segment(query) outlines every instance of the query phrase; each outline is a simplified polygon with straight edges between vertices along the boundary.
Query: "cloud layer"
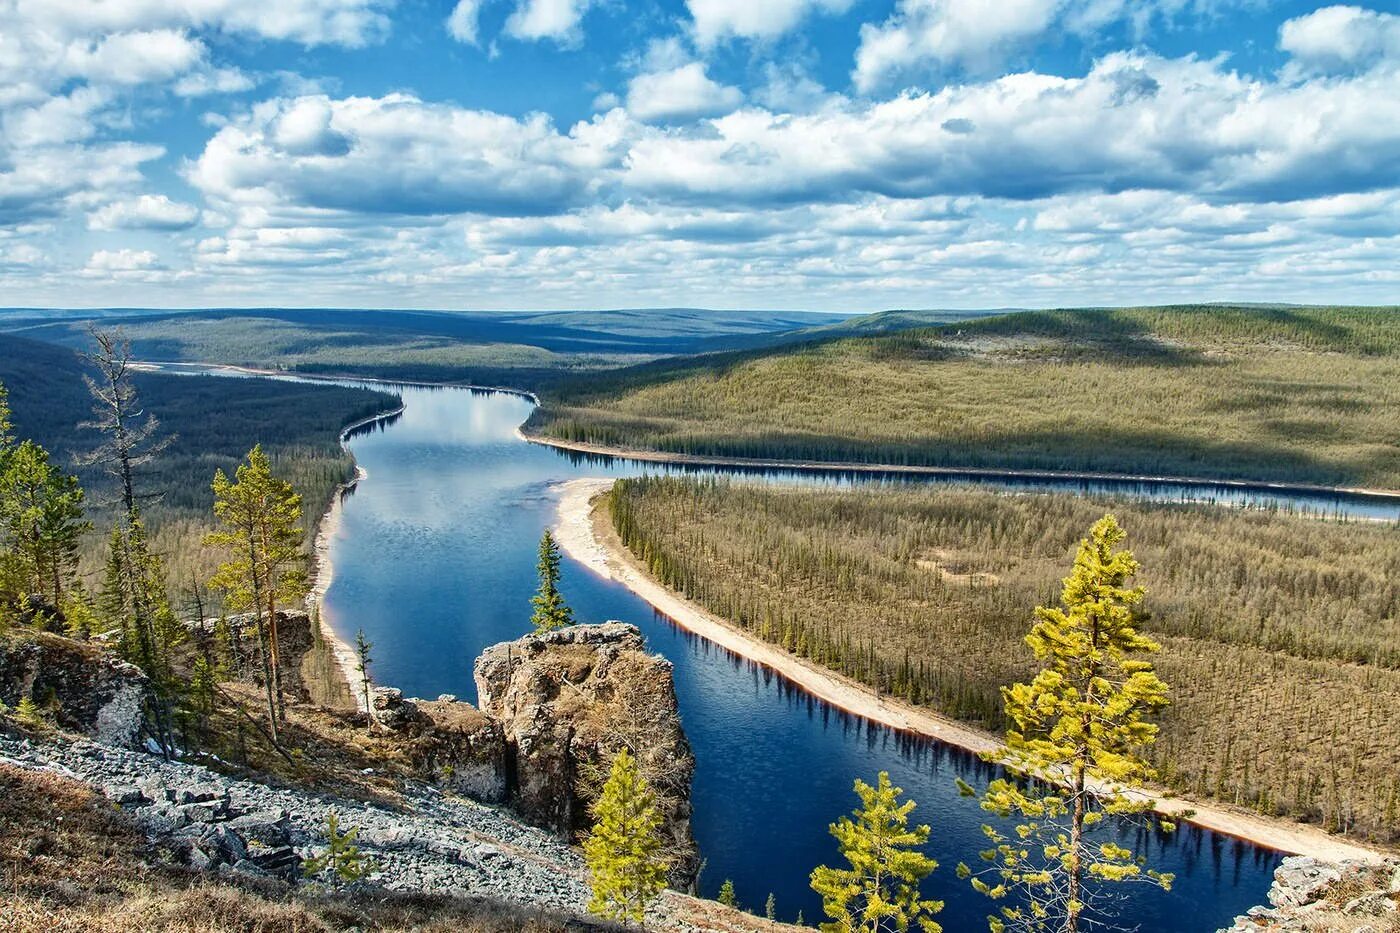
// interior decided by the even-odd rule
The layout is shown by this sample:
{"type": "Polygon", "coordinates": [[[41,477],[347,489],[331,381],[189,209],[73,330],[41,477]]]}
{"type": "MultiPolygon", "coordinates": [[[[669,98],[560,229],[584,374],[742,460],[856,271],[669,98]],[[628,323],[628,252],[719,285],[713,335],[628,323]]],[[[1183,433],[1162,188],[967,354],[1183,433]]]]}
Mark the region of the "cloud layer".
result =
{"type": "MultiPolygon", "coordinates": [[[[1400,276],[1400,17],[1356,6],[1327,6],[1276,25],[1277,63],[1245,70],[1223,55],[1156,54],[1146,39],[1154,28],[1235,5],[1222,0],[954,2],[899,0],[891,17],[853,25],[849,84],[821,84],[800,51],[804,24],[859,16],[850,0],[688,1],[683,18],[655,21],[597,84],[595,112],[566,119],[518,105],[498,110],[391,87],[357,94],[253,70],[227,57],[229,38],[351,54],[392,31],[394,7],[376,0],[11,1],[0,10],[0,281],[37,301],[108,283],[116,294],[172,304],[276,300],[290,282],[320,303],[543,305],[674,303],[825,306],[1044,304],[1236,297],[1390,301],[1400,276]],[[1005,67],[1051,33],[1096,34],[1110,28],[1137,37],[1130,48],[1100,50],[1077,68],[1005,67]],[[198,137],[186,156],[172,158],[161,135],[142,132],[185,106],[195,99],[198,137]]],[[[436,26],[461,54],[489,58],[508,40],[545,54],[588,55],[586,24],[610,9],[584,0],[460,0],[436,26]]]]}

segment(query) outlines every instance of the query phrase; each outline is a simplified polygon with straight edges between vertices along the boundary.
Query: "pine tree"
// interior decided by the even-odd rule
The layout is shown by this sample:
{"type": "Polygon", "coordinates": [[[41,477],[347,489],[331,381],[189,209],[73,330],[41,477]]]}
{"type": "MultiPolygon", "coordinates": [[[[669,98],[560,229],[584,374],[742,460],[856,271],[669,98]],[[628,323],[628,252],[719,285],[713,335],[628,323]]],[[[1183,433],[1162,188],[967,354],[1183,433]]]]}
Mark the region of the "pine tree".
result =
{"type": "Polygon", "coordinates": [[[539,543],[537,570],[539,581],[538,593],[531,599],[534,610],[531,620],[535,632],[545,632],[573,624],[574,620],[572,609],[566,605],[558,588],[561,558],[559,549],[550,532],[545,530],[539,543]]]}
{"type": "Polygon", "coordinates": [[[355,646],[356,660],[356,671],[360,675],[363,692],[363,700],[367,718],[367,730],[372,730],[374,723],[374,712],[371,700],[371,678],[368,668],[372,661],[371,652],[373,645],[365,636],[363,628],[357,630],[355,646]]]}
{"type": "Polygon", "coordinates": [[[909,815],[916,806],[915,801],[897,802],[904,790],[892,786],[887,772],[881,771],[875,788],[857,779],[853,787],[863,805],[853,812],[854,819],[845,816],[829,827],[850,867],[845,869],[820,866],[811,873],[811,887],[822,897],[824,910],[832,920],[819,926],[826,933],[880,933],[909,930],[913,926],[927,933],[937,933],[943,928],[931,918],[942,909],[944,903],[922,898],[919,883],[935,869],[938,863],[918,850],[929,841],[930,827],[926,825],[908,826],[909,815]]]}
{"type": "Polygon", "coordinates": [[[653,792],[639,772],[632,754],[624,747],[613,759],[609,776],[600,795],[591,808],[596,823],[584,842],[584,852],[590,875],[592,894],[588,907],[589,911],[610,919],[644,921],[646,905],[665,888],[667,861],[661,854],[662,842],[659,831],[662,823],[653,792]]]}
{"type": "Polygon", "coordinates": [[[776,920],[776,902],[774,893],[770,892],[765,903],[765,918],[771,921],[776,920]]]}
{"type": "Polygon", "coordinates": [[[1140,567],[1129,550],[1116,550],[1126,536],[1111,514],[1094,523],[1088,538],[1081,541],[1071,574],[1064,581],[1060,608],[1036,608],[1036,621],[1025,641],[1044,666],[1031,684],[1018,683],[1002,690],[1006,715],[1012,723],[1004,747],[992,755],[1019,779],[993,780],[982,797],[981,808],[1002,818],[1020,818],[1014,834],[983,826],[994,847],[981,854],[988,868],[978,873],[961,864],[957,873],[997,901],[1018,892],[1026,906],[1005,906],[988,920],[994,933],[1007,929],[1076,933],[1092,921],[1084,912],[1091,899],[1087,885],[1138,880],[1169,888],[1173,877],[1147,869],[1132,851],[1110,840],[1095,843],[1089,836],[1111,816],[1148,818],[1153,801],[1127,793],[1153,776],[1143,751],[1156,739],[1157,727],[1144,718],[1168,705],[1167,688],[1144,657],[1158,651],[1160,646],[1137,631],[1145,590],[1126,586],[1140,567]]]}
{"type": "Polygon", "coordinates": [[[717,898],[718,903],[731,908],[737,908],[737,898],[732,879],[726,879],[721,886],[717,898]]]}
{"type": "Polygon", "coordinates": [[[8,449],[0,460],[0,532],[6,557],[11,563],[9,578],[29,592],[41,595],[56,607],[61,603],[65,584],[76,568],[80,538],[92,526],[83,519],[83,493],[76,478],[54,468],[47,450],[27,439],[17,446],[8,449]]]}
{"type": "Polygon", "coordinates": [[[333,810],[327,812],[326,822],[327,848],[321,855],[306,859],[303,863],[304,874],[309,877],[330,873],[342,882],[354,882],[364,877],[372,868],[372,862],[361,853],[354,841],[358,834],[358,828],[351,828],[343,832],[340,831],[338,814],[333,810]]]}
{"type": "Polygon", "coordinates": [[[215,500],[214,511],[223,528],[206,536],[206,543],[227,549],[232,556],[219,567],[210,584],[224,592],[230,609],[252,611],[258,635],[272,740],[278,742],[278,721],[284,717],[277,605],[304,597],[308,588],[304,555],[302,551],[301,498],[288,483],[273,476],[268,458],[259,444],[248,453],[247,462],[238,467],[233,482],[219,469],[212,484],[215,500]]]}

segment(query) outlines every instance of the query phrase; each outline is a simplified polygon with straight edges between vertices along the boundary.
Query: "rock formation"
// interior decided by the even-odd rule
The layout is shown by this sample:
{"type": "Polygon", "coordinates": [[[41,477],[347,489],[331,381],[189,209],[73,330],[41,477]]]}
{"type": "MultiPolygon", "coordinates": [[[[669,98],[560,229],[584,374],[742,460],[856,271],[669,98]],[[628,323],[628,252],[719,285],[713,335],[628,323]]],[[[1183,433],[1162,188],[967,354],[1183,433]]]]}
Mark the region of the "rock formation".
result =
{"type": "Polygon", "coordinates": [[[631,748],[657,794],[665,821],[668,856],[673,860],[672,883],[683,887],[693,880],[698,863],[691,831],[690,785],[695,761],[679,723],[670,662],[647,652],[637,627],[611,621],[601,625],[578,625],[489,647],[477,660],[474,671],[481,711],[500,723],[504,733],[512,804],[527,820],[572,839],[590,826],[588,806],[601,787],[613,755],[624,746],[631,748]]]}
{"type": "Polygon", "coordinates": [[[381,687],[374,690],[372,704],[377,724],[403,736],[407,751],[426,779],[439,787],[488,803],[505,803],[509,793],[506,745],[501,725],[469,704],[449,695],[442,695],[435,701],[404,699],[398,689],[381,687]]]}
{"type": "Polygon", "coordinates": [[[1308,933],[1312,931],[1381,932],[1400,928],[1400,859],[1392,858],[1379,863],[1356,861],[1329,863],[1311,857],[1295,856],[1285,859],[1276,871],[1268,896],[1271,906],[1252,907],[1246,915],[1236,918],[1234,925],[1221,933],[1256,933],[1261,930],[1282,933],[1308,933]]]}
{"type": "Polygon", "coordinates": [[[98,646],[42,632],[21,631],[0,642],[0,702],[14,708],[27,697],[51,715],[62,729],[87,735],[107,745],[132,748],[140,738],[146,701],[150,693],[147,679],[137,667],[114,658],[98,646]]]}

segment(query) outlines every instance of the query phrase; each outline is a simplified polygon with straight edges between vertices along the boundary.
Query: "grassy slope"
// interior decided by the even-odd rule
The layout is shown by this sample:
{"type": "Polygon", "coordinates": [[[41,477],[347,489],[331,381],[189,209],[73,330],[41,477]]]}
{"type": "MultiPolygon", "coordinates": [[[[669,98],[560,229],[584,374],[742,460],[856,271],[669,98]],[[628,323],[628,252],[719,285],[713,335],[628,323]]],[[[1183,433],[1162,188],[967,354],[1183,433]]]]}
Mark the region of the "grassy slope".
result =
{"type": "MultiPolygon", "coordinates": [[[[198,544],[211,521],[212,494],[209,485],[216,468],[231,472],[254,443],[263,443],[279,475],[290,480],[304,496],[304,523],[308,529],[318,520],[337,485],[352,475],[352,459],[339,447],[338,434],[342,426],[398,404],[391,394],[366,390],[268,381],[142,373],[135,380],[143,407],[160,419],[163,433],[175,436],[165,454],[148,468],[142,487],[161,496],[144,508],[154,531],[157,549],[166,555],[173,579],[188,584],[190,572],[205,578],[215,558],[198,544]]],[[[90,417],[91,401],[82,379],[82,362],[70,349],[0,334],[0,381],[9,391],[18,436],[31,437],[52,451],[59,463],[72,470],[73,456],[98,444],[99,436],[76,425],[90,417]]],[[[79,474],[89,494],[91,515],[100,528],[106,524],[114,491],[111,479],[92,467],[79,474]]],[[[97,534],[85,549],[89,571],[101,543],[97,534]]]]}
{"type": "Polygon", "coordinates": [[[715,612],[766,638],[884,690],[979,725],[1001,728],[999,686],[1032,676],[1033,660],[1022,641],[1035,606],[1054,603],[1079,536],[1109,508],[1127,529],[1148,590],[1149,630],[1164,642],[1158,665],[1174,696],[1155,754],[1168,785],[1393,841],[1400,840],[1400,748],[1392,734],[1400,713],[1400,539],[1394,526],[1333,523],[1289,516],[1062,496],[1010,495],[963,487],[847,492],[775,489],[680,480],[622,482],[613,498],[613,520],[630,549],[647,561],[653,574],[715,612]]]}
{"type": "Polygon", "coordinates": [[[841,339],[778,350],[702,358],[583,378],[555,387],[531,425],[540,434],[562,440],[695,454],[915,464],[1148,473],[1400,488],[1400,310],[1172,308],[1104,311],[1026,312],[881,336],[841,339]]]}
{"type": "MultiPolygon", "coordinates": [[[[177,361],[211,361],[321,373],[350,373],[395,378],[536,386],[563,372],[613,367],[669,355],[769,344],[792,332],[831,322],[835,317],[794,312],[713,312],[685,309],[529,313],[255,309],[178,312],[122,313],[118,319],[142,359],[177,361]]],[[[0,327],[31,337],[78,347],[87,343],[86,321],[70,314],[45,316],[43,312],[0,312],[0,327]]]]}

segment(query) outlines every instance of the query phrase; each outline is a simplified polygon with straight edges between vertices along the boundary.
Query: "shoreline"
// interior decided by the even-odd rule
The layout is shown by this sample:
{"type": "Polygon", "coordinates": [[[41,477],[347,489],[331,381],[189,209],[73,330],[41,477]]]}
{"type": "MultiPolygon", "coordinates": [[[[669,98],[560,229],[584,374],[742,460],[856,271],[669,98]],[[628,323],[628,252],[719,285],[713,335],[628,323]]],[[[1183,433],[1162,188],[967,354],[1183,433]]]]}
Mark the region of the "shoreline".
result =
{"type": "MultiPolygon", "coordinates": [[[[874,694],[869,687],[759,639],[653,580],[621,543],[602,509],[595,508],[595,499],[613,486],[614,479],[580,478],[555,486],[562,491],[556,512],[555,536],[562,549],[597,575],[620,583],[680,627],[777,673],[824,702],[878,724],[942,742],[977,753],[993,750],[1001,744],[995,735],[903,701],[874,694]]],[[[1385,856],[1381,850],[1332,836],[1315,827],[1279,818],[1268,818],[1213,802],[1195,801],[1179,797],[1155,798],[1158,813],[1283,853],[1306,855],[1329,861],[1352,859],[1375,861],[1385,856]]]]}
{"type": "Polygon", "coordinates": [[[345,426],[340,430],[338,439],[341,447],[351,458],[354,469],[353,476],[337,486],[325,511],[316,523],[311,554],[313,567],[310,587],[305,600],[307,607],[314,612],[316,623],[352,696],[356,709],[363,711],[364,689],[363,678],[358,671],[354,649],[336,630],[325,608],[324,600],[334,578],[334,566],[330,556],[331,542],[340,529],[345,496],[369,476],[368,471],[357,463],[347,444],[349,435],[360,428],[401,415],[407,406],[401,403],[397,408],[378,413],[345,426]]]}
{"type": "Polygon", "coordinates": [[[822,461],[687,454],[652,450],[621,448],[582,442],[565,441],[525,431],[523,425],[516,430],[520,437],[530,443],[569,452],[641,462],[721,468],[782,469],[809,473],[837,472],[906,474],[920,476],[968,477],[982,479],[1012,479],[1162,484],[1199,487],[1216,486],[1233,490],[1278,494],[1319,495],[1375,499],[1387,503],[1400,500],[1400,490],[1360,487],[1344,487],[1292,482],[1087,471],[1063,471],[1022,468],[970,467],[885,464],[850,461],[822,461]]]}

